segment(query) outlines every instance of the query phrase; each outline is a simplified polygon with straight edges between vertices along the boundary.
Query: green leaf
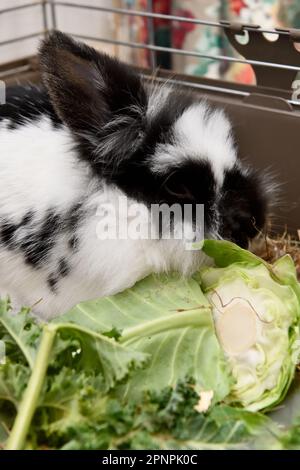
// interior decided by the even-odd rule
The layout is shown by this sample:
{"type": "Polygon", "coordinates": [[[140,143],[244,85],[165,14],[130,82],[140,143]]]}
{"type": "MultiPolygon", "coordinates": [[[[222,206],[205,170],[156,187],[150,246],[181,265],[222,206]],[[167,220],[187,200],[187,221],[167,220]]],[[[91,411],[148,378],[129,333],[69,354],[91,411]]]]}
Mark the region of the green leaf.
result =
{"type": "Polygon", "coordinates": [[[214,260],[216,266],[221,267],[226,267],[234,263],[245,262],[253,265],[257,265],[263,263],[267,265],[265,262],[249,251],[239,247],[235,244],[229,241],[205,240],[203,246],[203,252],[214,260]]]}
{"type": "MultiPolygon", "coordinates": [[[[242,263],[247,264],[250,266],[264,265],[269,271],[271,275],[277,281],[283,284],[292,287],[300,302],[300,285],[297,279],[296,267],[290,255],[286,255],[280,258],[272,265],[266,262],[251,252],[242,248],[231,242],[227,241],[205,240],[203,244],[203,252],[214,260],[214,262],[217,267],[227,267],[236,263],[242,263]]],[[[194,277],[198,280],[201,279],[201,274],[197,273],[194,277]]]]}
{"type": "Polygon", "coordinates": [[[29,309],[24,308],[17,314],[12,314],[9,300],[0,300],[0,339],[5,342],[6,349],[6,353],[10,358],[12,360],[20,362],[27,362],[31,368],[33,367],[37,349],[41,335],[41,329],[29,314],[29,309]]]}
{"type": "Polygon", "coordinates": [[[109,400],[102,403],[102,417],[89,426],[81,426],[80,432],[75,431],[71,440],[62,447],[66,449],[116,449],[137,450],[141,449],[176,450],[201,450],[205,449],[212,450],[266,448],[281,448],[278,428],[266,417],[258,413],[253,413],[223,405],[215,406],[209,414],[197,413],[194,408],[198,398],[196,392],[187,384],[178,384],[174,389],[167,388],[158,393],[145,395],[142,401],[137,405],[130,404],[125,408],[115,400],[109,400]]]}
{"type": "Polygon", "coordinates": [[[94,423],[103,413],[103,403],[105,390],[103,378],[101,374],[97,375],[87,374],[82,371],[77,371],[64,367],[55,375],[48,374],[40,397],[32,424],[29,436],[29,440],[42,442],[44,438],[48,446],[57,444],[58,440],[66,441],[72,438],[74,431],[81,427],[83,423],[89,422],[94,423]]]}
{"type": "Polygon", "coordinates": [[[300,375],[297,373],[290,389],[284,401],[278,409],[273,410],[270,416],[274,422],[279,424],[281,429],[280,441],[283,449],[292,450],[300,450],[300,375]]]}
{"type": "Polygon", "coordinates": [[[277,260],[271,267],[272,272],[280,282],[291,287],[294,291],[297,297],[300,304],[300,285],[297,279],[297,274],[295,264],[290,255],[285,255],[277,260]]]}
{"type": "MultiPolygon", "coordinates": [[[[93,374],[101,376],[102,393],[106,392],[129,374],[130,370],[142,366],[146,359],[146,355],[140,352],[131,350],[119,344],[114,340],[95,332],[74,324],[50,324],[40,328],[35,324],[34,320],[23,314],[11,316],[3,308],[2,317],[2,325],[28,360],[28,363],[35,358],[30,377],[26,368],[26,377],[20,382],[23,388],[22,399],[20,395],[18,376],[8,378],[5,365],[0,367],[0,390],[3,394],[3,400],[8,401],[10,395],[18,410],[15,422],[7,444],[9,449],[19,449],[23,447],[33,417],[40,402],[41,396],[51,373],[57,375],[64,359],[66,364],[78,373],[93,374]]],[[[80,386],[77,389],[80,394],[80,386]]]]}
{"type": "Polygon", "coordinates": [[[13,404],[16,409],[18,408],[18,404],[21,399],[28,382],[30,375],[30,369],[22,364],[16,364],[10,363],[8,359],[6,363],[0,366],[0,401],[8,401],[13,404]]]}
{"type": "Polygon", "coordinates": [[[109,331],[114,328],[119,328],[122,332],[119,341],[123,344],[150,356],[149,364],[142,370],[138,371],[123,390],[125,397],[137,398],[146,390],[160,390],[168,386],[173,386],[180,380],[190,377],[194,379],[198,390],[214,390],[214,401],[218,401],[224,398],[229,392],[230,382],[224,358],[215,334],[211,312],[211,308],[196,281],[192,279],[184,279],[176,275],[160,276],[152,275],[138,283],[134,287],[114,296],[83,303],[75,307],[69,312],[61,317],[60,321],[73,321],[80,325],[94,329],[101,332],[109,331]]]}
{"type": "Polygon", "coordinates": [[[9,435],[9,430],[2,416],[1,410],[0,413],[0,450],[5,448],[5,443],[9,435]]]}
{"type": "Polygon", "coordinates": [[[299,373],[296,373],[295,377],[286,397],[283,403],[276,409],[275,409],[270,413],[270,417],[281,426],[286,429],[292,426],[297,418],[300,414],[300,377],[299,373]]]}
{"type": "Polygon", "coordinates": [[[108,337],[75,324],[69,323],[58,323],[54,325],[58,333],[55,341],[53,353],[52,363],[60,362],[60,354],[64,359],[64,363],[78,371],[82,370],[87,373],[94,372],[102,375],[105,389],[107,391],[127,376],[130,371],[142,367],[148,359],[147,355],[127,347],[108,337]],[[71,357],[66,356],[66,351],[61,345],[62,340],[64,345],[72,345],[71,357]],[[74,351],[74,344],[76,344],[76,348],[74,351]]]}
{"type": "Polygon", "coordinates": [[[18,408],[27,385],[30,375],[30,367],[23,364],[17,364],[11,363],[8,358],[5,364],[0,365],[0,448],[4,446],[5,442],[9,435],[9,432],[13,425],[14,420],[16,416],[18,408]]]}

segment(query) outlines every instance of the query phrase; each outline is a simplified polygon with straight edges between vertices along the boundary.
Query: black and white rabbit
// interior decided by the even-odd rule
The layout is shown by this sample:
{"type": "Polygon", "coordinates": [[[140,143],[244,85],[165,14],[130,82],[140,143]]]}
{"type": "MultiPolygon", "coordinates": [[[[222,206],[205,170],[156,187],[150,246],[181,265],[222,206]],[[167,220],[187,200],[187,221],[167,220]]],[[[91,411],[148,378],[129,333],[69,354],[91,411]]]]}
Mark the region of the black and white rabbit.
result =
{"type": "Polygon", "coordinates": [[[40,50],[40,60],[45,88],[25,87],[8,90],[7,103],[0,108],[0,295],[8,295],[20,305],[36,305],[37,314],[45,320],[62,313],[79,301],[115,293],[130,286],[151,272],[179,271],[185,275],[193,272],[202,260],[201,252],[186,250],[184,240],[146,239],[99,239],[99,220],[97,209],[108,202],[115,207],[120,219],[129,216],[118,209],[118,201],[122,195],[148,212],[152,203],[203,203],[205,207],[205,237],[226,237],[244,246],[264,224],[267,206],[267,195],[257,174],[243,167],[237,158],[230,122],[222,110],[213,109],[205,102],[166,84],[159,87],[145,84],[132,69],[116,60],[72,39],[63,33],[55,32],[44,41],[40,50]]]}

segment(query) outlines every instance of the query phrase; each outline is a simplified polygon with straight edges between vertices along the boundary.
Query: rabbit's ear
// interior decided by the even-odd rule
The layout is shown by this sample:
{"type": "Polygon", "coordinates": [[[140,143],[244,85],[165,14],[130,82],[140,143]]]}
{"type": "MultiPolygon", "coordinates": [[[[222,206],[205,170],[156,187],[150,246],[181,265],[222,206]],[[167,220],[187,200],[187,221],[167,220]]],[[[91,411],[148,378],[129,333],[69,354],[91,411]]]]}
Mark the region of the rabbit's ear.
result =
{"type": "Polygon", "coordinates": [[[68,36],[60,32],[55,32],[42,42],[40,50],[40,60],[44,82],[56,111],[62,120],[74,131],[81,135],[99,135],[99,129],[113,121],[126,123],[135,119],[140,119],[146,107],[146,93],[138,75],[131,70],[128,66],[82,43],[78,43],[68,36]]]}

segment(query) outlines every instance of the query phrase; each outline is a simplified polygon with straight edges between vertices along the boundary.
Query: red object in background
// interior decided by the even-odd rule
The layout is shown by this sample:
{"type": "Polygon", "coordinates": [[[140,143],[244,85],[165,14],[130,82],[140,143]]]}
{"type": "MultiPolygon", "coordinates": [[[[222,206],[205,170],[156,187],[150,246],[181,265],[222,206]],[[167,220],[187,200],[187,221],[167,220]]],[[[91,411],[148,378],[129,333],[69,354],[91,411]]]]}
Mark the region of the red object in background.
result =
{"type": "MultiPolygon", "coordinates": [[[[154,0],[153,3],[153,7],[154,13],[169,15],[171,14],[171,6],[172,0],[154,0]]],[[[166,19],[164,19],[156,18],[155,20],[154,18],[154,23],[155,27],[161,27],[170,26],[170,21],[166,19]]]]}
{"type": "MultiPolygon", "coordinates": [[[[186,35],[195,29],[196,25],[192,23],[186,22],[177,21],[173,21],[172,26],[172,43],[174,47],[178,49],[182,49],[186,35]]],[[[195,17],[192,13],[191,11],[183,9],[179,9],[175,11],[175,16],[179,16],[194,19],[195,17]]]]}
{"type": "Polygon", "coordinates": [[[245,9],[246,5],[243,0],[230,0],[229,4],[230,10],[236,14],[238,17],[240,14],[240,12],[244,7],[245,9]]]}
{"type": "MultiPolygon", "coordinates": [[[[172,0],[153,0],[153,13],[168,15],[171,15],[171,10],[172,0]]],[[[142,18],[142,27],[140,31],[140,41],[144,43],[148,43],[149,33],[148,29],[149,27],[149,18],[142,18]]],[[[153,21],[154,29],[155,31],[159,29],[167,28],[171,28],[171,21],[167,19],[155,18],[153,21]]],[[[147,12],[147,0],[140,0],[139,3],[141,9],[147,12]]],[[[149,51],[144,51],[148,61],[149,63],[149,51]]]]}
{"type": "MultiPolygon", "coordinates": [[[[170,15],[171,13],[171,8],[172,0],[153,0],[153,13],[159,14],[170,15]]],[[[155,27],[161,27],[170,26],[170,20],[166,19],[156,18],[153,21],[155,27]]],[[[147,11],[147,0],[140,0],[140,5],[141,9],[147,11]]],[[[144,18],[144,23],[147,25],[148,18],[144,18]]]]}
{"type": "Polygon", "coordinates": [[[236,73],[234,73],[234,81],[240,83],[252,85],[252,84],[256,83],[256,78],[253,70],[251,66],[247,64],[244,66],[242,66],[240,70],[236,73]]]}

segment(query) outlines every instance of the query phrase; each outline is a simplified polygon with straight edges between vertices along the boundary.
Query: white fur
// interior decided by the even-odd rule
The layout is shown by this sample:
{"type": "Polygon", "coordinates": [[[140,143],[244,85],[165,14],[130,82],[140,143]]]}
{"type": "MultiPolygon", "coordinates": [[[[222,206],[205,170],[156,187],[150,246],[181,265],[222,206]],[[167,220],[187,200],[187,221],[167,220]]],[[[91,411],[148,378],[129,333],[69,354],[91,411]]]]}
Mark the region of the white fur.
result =
{"type": "Polygon", "coordinates": [[[153,82],[148,90],[148,96],[147,115],[146,113],[147,118],[150,122],[155,119],[161,108],[163,108],[167,101],[172,90],[172,87],[168,85],[167,80],[165,83],[157,85],[153,82]]]}
{"type": "MultiPolygon", "coordinates": [[[[47,264],[37,269],[25,263],[23,253],[0,246],[0,295],[11,295],[14,304],[34,306],[34,310],[42,319],[49,319],[64,312],[80,301],[112,294],[133,285],[137,281],[152,272],[161,272],[175,269],[185,274],[195,270],[203,258],[202,253],[187,252],[182,240],[100,240],[97,236],[97,225],[99,221],[96,210],[102,202],[109,202],[117,207],[119,196],[124,195],[114,187],[103,186],[99,190],[99,183],[92,178],[87,167],[78,161],[71,136],[66,128],[54,129],[49,119],[44,117],[38,121],[28,123],[10,131],[3,121],[0,128],[0,147],[1,151],[0,166],[0,219],[8,216],[15,224],[30,210],[35,211],[35,230],[43,219],[46,209],[53,208],[62,213],[79,200],[85,201],[83,209],[88,216],[78,229],[79,249],[73,253],[68,252],[67,235],[62,233],[58,238],[47,264]],[[71,273],[60,279],[57,294],[53,293],[47,284],[48,278],[62,256],[70,263],[71,273]]],[[[145,218],[145,225],[150,220],[145,218]]],[[[30,237],[30,231],[25,233],[30,237]]]]}
{"type": "Polygon", "coordinates": [[[212,112],[205,102],[201,102],[190,107],[178,118],[174,125],[173,131],[174,139],[172,144],[161,144],[157,146],[156,153],[152,161],[152,168],[154,172],[163,173],[168,172],[171,168],[180,166],[185,160],[193,160],[197,161],[201,160],[208,161],[211,165],[217,182],[221,185],[223,180],[224,170],[232,168],[236,160],[236,152],[231,132],[231,124],[223,111],[217,110],[212,112]]]}
{"type": "Polygon", "coordinates": [[[67,128],[54,130],[50,119],[46,116],[35,122],[30,121],[14,130],[7,129],[7,123],[0,124],[0,149],[1,153],[0,164],[0,199],[1,203],[0,216],[8,215],[17,219],[29,210],[36,210],[42,212],[52,207],[59,207],[63,209],[69,206],[80,194],[85,192],[89,178],[88,167],[78,162],[73,148],[74,142],[67,128]]]}

